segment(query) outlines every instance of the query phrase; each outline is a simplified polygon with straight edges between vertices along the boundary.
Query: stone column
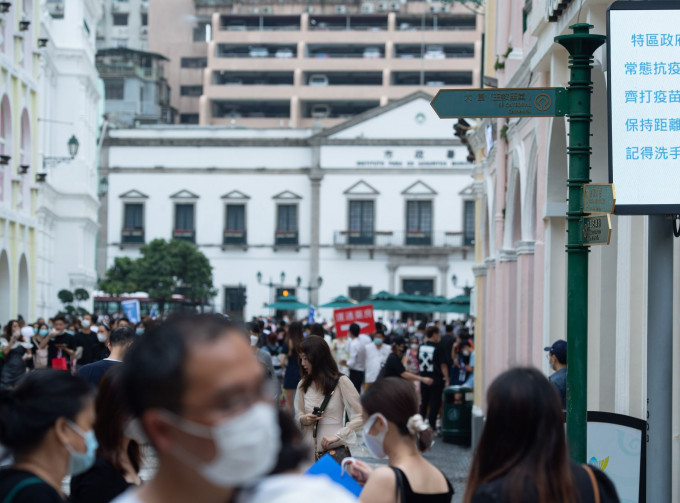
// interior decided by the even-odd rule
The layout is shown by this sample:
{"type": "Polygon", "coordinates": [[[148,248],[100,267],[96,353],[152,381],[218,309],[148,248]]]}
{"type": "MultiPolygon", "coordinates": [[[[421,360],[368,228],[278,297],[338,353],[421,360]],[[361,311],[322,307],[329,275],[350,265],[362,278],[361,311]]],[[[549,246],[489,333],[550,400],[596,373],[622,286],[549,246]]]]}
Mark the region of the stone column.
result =
{"type": "MultiPolygon", "coordinates": [[[[310,266],[309,285],[315,285],[317,279],[320,275],[320,259],[319,255],[320,243],[320,187],[323,176],[322,170],[320,168],[320,145],[317,141],[312,146],[312,167],[309,176],[311,184],[311,218],[310,241],[310,266]]],[[[318,305],[318,289],[311,290],[311,301],[312,305],[318,305]]]]}

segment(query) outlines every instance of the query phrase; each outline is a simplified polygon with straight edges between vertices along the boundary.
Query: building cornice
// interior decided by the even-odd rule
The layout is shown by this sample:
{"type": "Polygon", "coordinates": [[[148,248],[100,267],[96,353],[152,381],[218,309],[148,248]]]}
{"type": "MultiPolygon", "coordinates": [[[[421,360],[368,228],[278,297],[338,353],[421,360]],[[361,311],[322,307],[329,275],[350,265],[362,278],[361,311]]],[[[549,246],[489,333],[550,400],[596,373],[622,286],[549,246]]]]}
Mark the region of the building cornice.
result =
{"type": "Polygon", "coordinates": [[[512,249],[503,249],[499,250],[499,262],[513,262],[517,260],[517,254],[516,250],[512,249]]]}
{"type": "Polygon", "coordinates": [[[284,147],[337,146],[427,146],[456,147],[461,146],[461,142],[453,139],[321,139],[277,138],[265,139],[243,138],[138,138],[123,138],[107,137],[105,146],[112,147],[199,147],[208,146],[231,147],[284,147]]]}
{"type": "Polygon", "coordinates": [[[483,264],[477,264],[472,267],[472,270],[475,277],[483,277],[487,275],[488,266],[489,265],[481,263],[483,264]]]}
{"type": "Polygon", "coordinates": [[[530,241],[519,241],[515,243],[516,251],[516,256],[525,255],[533,255],[534,251],[535,241],[530,241]]]}
{"type": "MultiPolygon", "coordinates": [[[[262,174],[270,175],[275,174],[283,174],[287,175],[300,174],[311,176],[311,168],[267,168],[263,167],[251,168],[243,168],[233,167],[227,168],[207,167],[197,168],[187,167],[169,168],[161,166],[145,167],[126,167],[114,166],[106,169],[106,173],[145,174],[151,173],[158,174],[262,174]]],[[[334,174],[373,175],[377,174],[408,175],[469,175],[472,169],[420,168],[358,168],[354,167],[342,168],[321,168],[317,171],[323,173],[321,177],[334,174]]],[[[318,172],[315,177],[319,179],[318,172]]]]}

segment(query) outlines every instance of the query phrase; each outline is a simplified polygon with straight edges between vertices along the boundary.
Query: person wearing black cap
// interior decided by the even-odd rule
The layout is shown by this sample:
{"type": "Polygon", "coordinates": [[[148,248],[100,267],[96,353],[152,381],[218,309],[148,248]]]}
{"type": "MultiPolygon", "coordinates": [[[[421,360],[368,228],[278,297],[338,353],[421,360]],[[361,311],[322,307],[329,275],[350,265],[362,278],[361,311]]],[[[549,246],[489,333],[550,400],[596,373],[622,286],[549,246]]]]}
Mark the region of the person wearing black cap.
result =
{"type": "Polygon", "coordinates": [[[549,378],[549,379],[557,389],[560,395],[563,409],[566,409],[566,396],[567,374],[567,343],[563,340],[558,340],[551,346],[544,348],[548,353],[548,360],[554,372],[549,378]]]}
{"type": "Polygon", "coordinates": [[[413,382],[420,382],[426,385],[433,385],[433,378],[420,376],[407,371],[402,362],[403,356],[408,347],[408,340],[402,336],[395,336],[392,341],[392,352],[387,358],[377,380],[387,377],[400,377],[413,382]]]}

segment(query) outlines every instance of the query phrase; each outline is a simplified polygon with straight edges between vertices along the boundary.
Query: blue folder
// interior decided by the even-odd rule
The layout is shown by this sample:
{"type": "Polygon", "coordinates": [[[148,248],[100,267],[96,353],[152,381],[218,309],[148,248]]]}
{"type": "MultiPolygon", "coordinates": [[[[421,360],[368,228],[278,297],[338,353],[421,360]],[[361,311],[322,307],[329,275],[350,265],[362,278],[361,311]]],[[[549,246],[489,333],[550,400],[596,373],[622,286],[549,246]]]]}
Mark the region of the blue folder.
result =
{"type": "Polygon", "coordinates": [[[352,476],[347,473],[341,474],[341,466],[328,454],[326,454],[308,469],[306,473],[313,475],[324,475],[328,477],[334,482],[342,486],[357,497],[359,496],[363,488],[352,476]]]}

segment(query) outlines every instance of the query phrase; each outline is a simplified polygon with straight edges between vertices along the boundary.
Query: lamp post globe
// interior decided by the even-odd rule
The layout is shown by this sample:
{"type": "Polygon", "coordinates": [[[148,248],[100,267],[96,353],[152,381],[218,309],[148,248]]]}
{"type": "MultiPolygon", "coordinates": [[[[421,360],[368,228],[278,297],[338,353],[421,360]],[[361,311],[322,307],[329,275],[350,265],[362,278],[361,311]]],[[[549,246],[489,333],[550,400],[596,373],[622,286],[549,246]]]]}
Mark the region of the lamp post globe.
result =
{"type": "Polygon", "coordinates": [[[71,157],[71,158],[75,158],[78,152],[79,146],[79,142],[75,135],[72,135],[68,142],[68,150],[71,157]]]}

